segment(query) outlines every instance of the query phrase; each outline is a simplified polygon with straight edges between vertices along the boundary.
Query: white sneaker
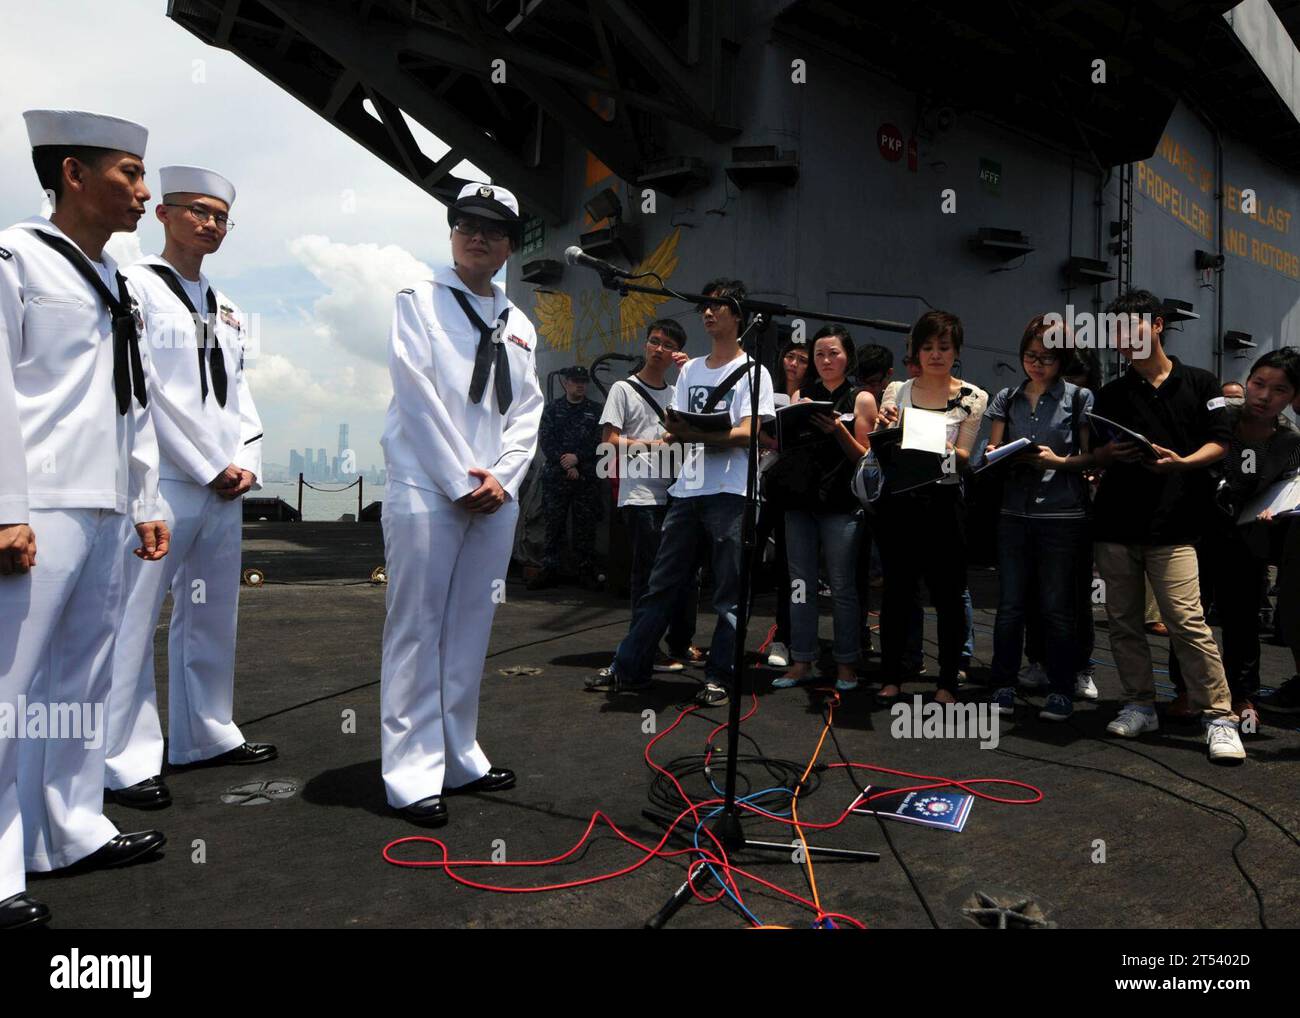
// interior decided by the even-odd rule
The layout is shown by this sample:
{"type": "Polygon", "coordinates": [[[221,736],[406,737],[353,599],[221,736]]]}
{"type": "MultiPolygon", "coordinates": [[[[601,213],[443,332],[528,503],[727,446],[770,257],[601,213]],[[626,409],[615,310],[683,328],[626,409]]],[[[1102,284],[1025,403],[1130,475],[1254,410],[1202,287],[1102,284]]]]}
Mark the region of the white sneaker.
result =
{"type": "Polygon", "coordinates": [[[1121,709],[1116,719],[1108,724],[1107,729],[1109,733],[1128,738],[1135,738],[1145,732],[1159,730],[1159,721],[1154,709],[1145,709],[1133,704],[1128,704],[1121,709]]]}
{"type": "Polygon", "coordinates": [[[769,647],[767,659],[767,663],[769,667],[778,668],[787,668],[790,663],[790,655],[788,647],[783,643],[774,641],[769,647]]]}
{"type": "Polygon", "coordinates": [[[1094,681],[1093,673],[1086,671],[1077,672],[1075,694],[1076,698],[1095,700],[1099,699],[1099,693],[1094,681]]]}
{"type": "Polygon", "coordinates": [[[1215,761],[1234,760],[1239,762],[1247,757],[1236,726],[1229,721],[1216,721],[1206,724],[1206,737],[1209,759],[1215,761]]]}
{"type": "Polygon", "coordinates": [[[1019,685],[1023,688],[1034,690],[1045,688],[1049,685],[1049,679],[1042,665],[1032,661],[1021,674],[1019,680],[1019,685]]]}

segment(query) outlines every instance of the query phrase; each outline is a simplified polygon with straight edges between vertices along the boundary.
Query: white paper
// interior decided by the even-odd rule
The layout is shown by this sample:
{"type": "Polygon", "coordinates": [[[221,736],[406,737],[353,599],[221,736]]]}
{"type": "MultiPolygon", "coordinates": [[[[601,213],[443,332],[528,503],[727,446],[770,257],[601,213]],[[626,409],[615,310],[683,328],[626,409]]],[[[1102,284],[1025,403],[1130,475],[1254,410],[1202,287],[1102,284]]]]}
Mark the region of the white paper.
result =
{"type": "Polygon", "coordinates": [[[1275,516],[1281,513],[1288,513],[1300,506],[1300,476],[1283,477],[1264,491],[1256,494],[1243,508],[1238,518],[1238,524],[1244,525],[1254,522],[1261,511],[1270,510],[1275,516]]]}
{"type": "Polygon", "coordinates": [[[903,431],[901,448],[929,452],[941,455],[947,452],[947,417],[943,413],[908,407],[903,414],[903,431]]]}

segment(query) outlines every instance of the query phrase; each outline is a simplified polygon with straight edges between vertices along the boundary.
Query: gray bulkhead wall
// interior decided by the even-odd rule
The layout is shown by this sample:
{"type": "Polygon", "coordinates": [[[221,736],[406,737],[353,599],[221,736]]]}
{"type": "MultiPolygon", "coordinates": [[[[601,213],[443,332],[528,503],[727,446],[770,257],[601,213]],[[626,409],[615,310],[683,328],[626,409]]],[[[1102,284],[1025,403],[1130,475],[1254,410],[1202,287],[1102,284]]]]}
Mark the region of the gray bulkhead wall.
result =
{"type": "Polygon", "coordinates": [[[1283,345],[1300,345],[1300,240],[1293,214],[1300,209],[1300,179],[1256,155],[1248,146],[1224,133],[1222,184],[1219,179],[1213,129],[1182,104],[1178,105],[1153,156],[1134,165],[1135,225],[1134,283],[1160,295],[1191,301],[1200,320],[1178,323],[1168,345],[1172,354],[1214,371],[1219,299],[1223,302],[1223,329],[1249,333],[1258,349],[1224,353],[1220,375],[1225,379],[1243,379],[1258,354],[1283,345]],[[1206,278],[1195,267],[1195,250],[1218,252],[1219,212],[1215,194],[1224,195],[1223,221],[1225,269],[1206,278]],[[1253,216],[1242,213],[1241,191],[1253,188],[1259,205],[1253,216]]]}
{"type": "MultiPolygon", "coordinates": [[[[916,97],[875,74],[759,25],[745,36],[737,63],[736,120],[745,127],[737,139],[716,145],[677,125],[664,126],[665,151],[702,156],[712,172],[706,187],[677,197],[657,193],[655,214],[641,214],[641,190],[611,177],[586,188],[587,153],[574,144],[566,146],[570,222],[547,227],[545,247],[526,258],[556,258],[588,228],[581,203],[608,185],[622,196],[628,223],[641,231],[638,257],[646,257],[679,229],[671,286],[688,290],[719,274],[744,278],[756,296],[847,314],[911,321],[929,305],[957,312],[966,325],[962,375],[992,392],[1021,378],[1014,352],[1026,321],[1040,311],[1093,311],[1098,290],[1088,285],[1067,290],[1061,267],[1071,254],[1110,260],[1108,222],[1118,217],[1118,167],[1106,184],[1098,238],[1097,173],[1089,164],[988,120],[963,113],[947,131],[915,124],[916,97]],[[722,171],[733,145],[769,144],[799,152],[800,176],[795,187],[737,189],[722,171]],[[1003,263],[969,249],[979,227],[1013,228],[1029,235],[1035,251],[1003,263]],[[897,126],[905,142],[897,162],[883,158],[876,138],[883,123],[897,126]],[[807,83],[792,83],[792,60],[807,60],[807,83]],[[916,169],[910,169],[906,141],[918,134],[916,169]],[[955,192],[956,213],[941,211],[944,189],[955,192]]],[[[1182,323],[1170,350],[1194,364],[1214,369],[1218,274],[1207,287],[1194,267],[1195,249],[1218,250],[1214,138],[1207,125],[1180,104],[1156,153],[1135,167],[1134,285],[1193,302],[1201,320],[1182,323]],[[1209,191],[1203,190],[1202,167],[1211,174],[1209,191]]],[[[1224,226],[1246,234],[1246,257],[1228,252],[1224,286],[1224,327],[1251,333],[1261,350],[1300,341],[1300,281],[1289,273],[1300,247],[1292,221],[1282,230],[1226,210],[1224,226]],[[1281,248],[1272,266],[1251,257],[1251,239],[1281,248]]],[[[541,337],[538,360],[543,373],[574,361],[586,364],[605,350],[639,353],[639,339],[622,342],[616,298],[601,293],[595,273],[569,266],[556,289],[572,296],[575,318],[570,346],[559,351],[541,337]]],[[[1287,214],[1300,207],[1298,181],[1225,136],[1225,180],[1230,186],[1255,186],[1265,213],[1270,205],[1287,214]]],[[[670,301],[657,312],[682,319],[696,354],[704,351],[706,339],[692,308],[670,301]]],[[[520,258],[510,268],[511,293],[536,321],[533,295],[519,277],[520,258]]],[[[857,342],[880,341],[901,355],[903,336],[857,328],[857,342]]],[[[1249,366],[1227,355],[1223,375],[1240,377],[1249,366]]],[[[1099,288],[1103,302],[1118,292],[1116,282],[1099,288]]]]}

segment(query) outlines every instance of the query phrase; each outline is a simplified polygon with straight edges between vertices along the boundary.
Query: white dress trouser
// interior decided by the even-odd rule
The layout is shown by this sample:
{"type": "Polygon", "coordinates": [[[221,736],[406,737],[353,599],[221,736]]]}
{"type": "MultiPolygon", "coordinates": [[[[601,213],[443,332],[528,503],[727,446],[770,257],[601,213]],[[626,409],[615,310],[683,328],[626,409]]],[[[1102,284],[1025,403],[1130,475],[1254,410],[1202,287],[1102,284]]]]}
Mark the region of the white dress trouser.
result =
{"type": "Polygon", "coordinates": [[[128,552],[125,561],[126,608],[114,655],[112,689],[109,699],[108,739],[104,786],[115,790],[127,787],[161,773],[164,747],[155,687],[154,638],[162,603],[169,588],[174,596],[168,643],[169,696],[168,757],[172,764],[186,764],[213,757],[241,745],[245,740],[233,721],[234,669],[241,558],[242,502],[224,500],[207,486],[163,479],[159,488],[169,507],[166,519],[172,535],[169,553],[159,562],[144,562],[128,552]]]}
{"type": "Polygon", "coordinates": [[[122,514],[102,509],[33,509],[29,521],[37,542],[37,563],[29,573],[0,577],[0,703],[8,705],[28,735],[37,734],[27,722],[37,712],[45,712],[51,721],[44,737],[0,738],[0,900],[24,890],[24,870],[43,872],[68,866],[102,847],[119,832],[102,812],[102,780],[105,748],[103,707],[110,687],[112,650],[122,598],[122,514]],[[79,737],[52,738],[71,733],[68,727],[54,725],[54,714],[73,711],[90,720],[93,731],[83,727],[79,737]],[[26,697],[26,712],[19,712],[20,697],[26,697]]]}
{"type": "Polygon", "coordinates": [[[476,739],[480,687],[495,607],[503,595],[519,508],[512,498],[493,514],[472,514],[437,494],[390,481],[382,511],[388,581],[381,676],[382,768],[389,805],[402,807],[482,777],[491,767],[476,739]]]}

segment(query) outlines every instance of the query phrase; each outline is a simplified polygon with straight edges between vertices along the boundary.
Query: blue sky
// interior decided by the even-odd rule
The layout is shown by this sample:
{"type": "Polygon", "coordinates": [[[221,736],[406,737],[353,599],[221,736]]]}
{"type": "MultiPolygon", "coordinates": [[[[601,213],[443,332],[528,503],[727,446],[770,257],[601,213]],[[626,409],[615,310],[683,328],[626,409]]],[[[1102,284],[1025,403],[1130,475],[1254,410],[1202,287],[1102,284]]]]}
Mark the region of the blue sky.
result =
{"type": "MultiPolygon", "coordinates": [[[[156,202],[157,167],[175,162],[207,166],[232,179],[238,194],[230,216],[237,224],[220,251],[205,262],[205,272],[243,311],[261,316],[261,352],[249,363],[250,381],[266,429],[266,460],[287,465],[289,448],[336,446],[338,422],[348,421],[358,466],[383,463],[378,441],[390,392],[385,352],[392,295],[449,258],[445,208],[237,58],[207,46],[165,17],[166,0],[60,0],[54,3],[6,6],[1,50],[6,84],[0,92],[0,220],[5,226],[40,212],[41,194],[33,173],[22,110],[39,107],[88,109],[136,120],[150,129],[146,166],[156,202]]],[[[161,250],[161,229],[150,213],[135,235],[117,235],[109,250],[121,260],[161,250]]],[[[447,151],[436,138],[417,128],[416,136],[433,159],[447,151]]],[[[484,176],[463,163],[458,172],[476,179],[484,176]]]]}

